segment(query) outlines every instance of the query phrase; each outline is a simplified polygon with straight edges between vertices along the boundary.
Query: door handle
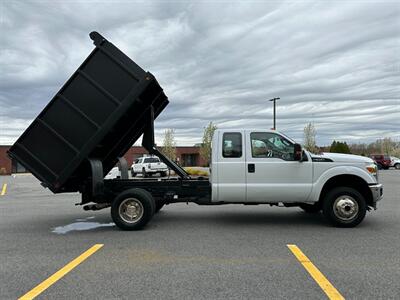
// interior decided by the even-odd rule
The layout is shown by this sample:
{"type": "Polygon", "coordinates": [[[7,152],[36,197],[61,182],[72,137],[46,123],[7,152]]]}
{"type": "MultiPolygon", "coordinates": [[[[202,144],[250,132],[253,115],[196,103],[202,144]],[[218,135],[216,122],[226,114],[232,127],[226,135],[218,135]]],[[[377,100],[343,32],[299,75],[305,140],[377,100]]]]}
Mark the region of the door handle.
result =
{"type": "Polygon", "coordinates": [[[251,173],[255,173],[255,164],[251,163],[252,164],[248,164],[248,172],[251,173]]]}

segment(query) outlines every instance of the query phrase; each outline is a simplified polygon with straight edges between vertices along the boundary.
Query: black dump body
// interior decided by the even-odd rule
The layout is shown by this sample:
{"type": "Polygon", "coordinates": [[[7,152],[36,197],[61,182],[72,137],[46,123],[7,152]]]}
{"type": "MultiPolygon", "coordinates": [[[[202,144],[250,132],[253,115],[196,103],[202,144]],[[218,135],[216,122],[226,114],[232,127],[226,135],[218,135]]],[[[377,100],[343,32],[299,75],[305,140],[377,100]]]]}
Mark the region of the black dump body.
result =
{"type": "Polygon", "coordinates": [[[122,52],[98,33],[92,32],[90,36],[96,46],[78,69],[59,91],[45,108],[9,150],[8,155],[20,162],[29,170],[48,188],[55,193],[81,191],[83,185],[92,179],[92,171],[90,162],[91,158],[102,163],[103,176],[107,173],[145,131],[149,122],[149,116],[155,119],[168,104],[168,100],[162,89],[153,75],[145,71],[122,52]]]}

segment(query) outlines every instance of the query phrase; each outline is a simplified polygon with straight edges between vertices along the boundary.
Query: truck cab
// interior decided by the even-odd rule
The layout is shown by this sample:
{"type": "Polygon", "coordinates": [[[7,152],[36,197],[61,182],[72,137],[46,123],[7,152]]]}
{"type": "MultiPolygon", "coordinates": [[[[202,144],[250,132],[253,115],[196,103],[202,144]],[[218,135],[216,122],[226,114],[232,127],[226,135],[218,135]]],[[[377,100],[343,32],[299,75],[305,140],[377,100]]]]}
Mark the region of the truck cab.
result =
{"type": "Polygon", "coordinates": [[[382,185],[378,184],[377,168],[372,159],[360,156],[329,153],[314,154],[302,149],[299,156],[297,152],[300,147],[297,143],[279,131],[271,130],[216,130],[213,140],[212,153],[212,174],[211,181],[213,202],[243,203],[248,204],[267,203],[272,205],[291,206],[301,206],[304,210],[317,212],[322,209],[326,198],[334,198],[332,205],[334,212],[334,216],[339,216],[344,223],[351,224],[357,212],[364,209],[360,206],[376,208],[376,202],[382,198],[382,185]],[[361,196],[365,205],[358,203],[356,198],[361,196]]]}

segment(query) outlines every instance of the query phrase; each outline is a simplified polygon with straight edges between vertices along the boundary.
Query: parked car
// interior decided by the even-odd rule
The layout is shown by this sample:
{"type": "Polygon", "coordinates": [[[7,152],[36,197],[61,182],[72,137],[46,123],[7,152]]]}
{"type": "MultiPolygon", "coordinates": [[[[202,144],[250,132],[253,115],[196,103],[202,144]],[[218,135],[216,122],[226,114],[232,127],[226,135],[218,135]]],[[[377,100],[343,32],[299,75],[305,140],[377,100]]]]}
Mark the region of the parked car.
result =
{"type": "Polygon", "coordinates": [[[119,178],[121,177],[121,173],[118,167],[114,167],[114,169],[113,167],[105,177],[104,179],[114,179],[119,178]]]}
{"type": "Polygon", "coordinates": [[[390,159],[391,157],[391,162],[390,166],[396,168],[394,169],[400,170],[400,159],[396,157],[391,156],[390,159]]]}
{"type": "Polygon", "coordinates": [[[381,154],[374,154],[370,156],[376,163],[379,169],[389,169],[389,168],[391,165],[391,160],[390,156],[381,154]]]}
{"type": "Polygon", "coordinates": [[[159,175],[163,177],[167,175],[168,169],[167,165],[162,162],[161,162],[159,158],[155,156],[150,156],[152,157],[141,157],[135,160],[131,167],[131,174],[134,178],[137,174],[142,174],[143,177],[146,177],[151,176],[158,173],[159,175]]]}

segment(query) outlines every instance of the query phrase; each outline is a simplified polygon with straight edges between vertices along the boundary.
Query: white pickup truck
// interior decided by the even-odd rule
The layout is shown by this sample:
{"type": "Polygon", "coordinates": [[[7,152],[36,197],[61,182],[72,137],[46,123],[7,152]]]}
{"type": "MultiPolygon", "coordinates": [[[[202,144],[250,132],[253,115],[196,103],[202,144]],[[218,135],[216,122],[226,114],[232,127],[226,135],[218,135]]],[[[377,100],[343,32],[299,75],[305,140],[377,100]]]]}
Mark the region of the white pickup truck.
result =
{"type": "Polygon", "coordinates": [[[216,130],[213,140],[211,174],[212,196],[211,203],[276,204],[283,206],[299,206],[307,212],[317,213],[321,210],[331,223],[338,226],[348,227],[355,226],[362,221],[369,207],[376,208],[376,202],[382,198],[383,192],[382,184],[378,184],[378,170],[372,159],[360,156],[333,153],[313,154],[305,150],[301,150],[301,146],[285,135],[276,131],[266,130],[216,130]]]}
{"type": "MultiPolygon", "coordinates": [[[[137,230],[143,228],[163,205],[180,202],[192,202],[201,205],[243,204],[248,205],[268,204],[291,207],[298,206],[308,212],[322,212],[333,225],[345,227],[357,226],[364,218],[367,210],[375,208],[383,193],[382,185],[378,183],[377,167],[371,159],[359,156],[332,154],[312,155],[289,138],[279,132],[267,130],[219,130],[215,132],[212,147],[211,178],[192,177],[182,168],[157,149],[154,136],[154,121],[170,102],[153,74],[144,70],[116,47],[97,32],[91,32],[90,36],[95,45],[95,49],[10,149],[8,155],[25,166],[48,188],[54,193],[81,192],[81,204],[85,210],[97,210],[111,207],[111,217],[118,227],[125,230],[137,230]],[[152,178],[141,180],[129,180],[127,163],[122,157],[142,135],[142,145],[150,155],[158,156],[179,178],[152,178]],[[103,178],[119,162],[120,178],[108,179],[103,178]],[[47,148],[39,145],[50,145],[56,155],[49,155],[47,148]]],[[[163,174],[168,169],[157,159],[155,169],[151,158],[141,158],[133,167],[133,175],[140,173],[146,175],[155,172],[163,174]]]]}
{"type": "Polygon", "coordinates": [[[155,156],[150,156],[152,157],[143,157],[137,158],[134,162],[131,167],[131,173],[132,177],[134,177],[138,174],[142,174],[143,177],[146,177],[151,176],[158,173],[162,177],[166,176],[168,171],[168,167],[162,162],[161,162],[159,158],[155,156]]]}
{"type": "Polygon", "coordinates": [[[266,204],[287,207],[299,207],[309,213],[317,213],[321,211],[332,225],[340,227],[354,227],[364,219],[367,210],[376,209],[377,203],[383,196],[383,186],[378,181],[378,168],[372,159],[363,156],[329,153],[316,155],[302,149],[300,145],[280,132],[269,130],[231,130],[225,129],[215,131],[212,143],[211,178],[192,178],[169,162],[181,178],[177,178],[139,181],[106,181],[105,186],[109,185],[116,197],[110,200],[112,218],[119,227],[126,230],[134,230],[142,228],[163,205],[180,202],[192,202],[203,205],[243,204],[248,205],[266,204]]]}

